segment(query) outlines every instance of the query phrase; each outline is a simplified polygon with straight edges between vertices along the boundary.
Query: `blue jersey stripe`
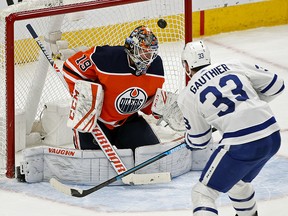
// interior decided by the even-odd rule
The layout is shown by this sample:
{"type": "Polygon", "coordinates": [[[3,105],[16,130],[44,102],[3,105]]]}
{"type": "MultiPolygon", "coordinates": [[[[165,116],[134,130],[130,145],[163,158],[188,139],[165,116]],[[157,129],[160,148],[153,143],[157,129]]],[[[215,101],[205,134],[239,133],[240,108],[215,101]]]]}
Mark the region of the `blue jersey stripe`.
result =
{"type": "Polygon", "coordinates": [[[211,131],[211,128],[208,128],[210,129],[205,132],[200,134],[193,135],[189,134],[188,135],[189,137],[194,138],[198,138],[203,136],[207,134],[211,131]]]}
{"type": "Polygon", "coordinates": [[[249,134],[257,132],[263,130],[276,123],[276,119],[273,117],[271,117],[271,118],[264,122],[260,124],[250,127],[240,130],[233,132],[228,132],[223,134],[223,139],[221,141],[226,138],[232,138],[244,136],[249,134]]]}
{"type": "Polygon", "coordinates": [[[188,141],[192,146],[199,147],[204,147],[209,143],[211,139],[208,140],[208,141],[201,144],[197,144],[193,143],[188,139],[188,141]]]}

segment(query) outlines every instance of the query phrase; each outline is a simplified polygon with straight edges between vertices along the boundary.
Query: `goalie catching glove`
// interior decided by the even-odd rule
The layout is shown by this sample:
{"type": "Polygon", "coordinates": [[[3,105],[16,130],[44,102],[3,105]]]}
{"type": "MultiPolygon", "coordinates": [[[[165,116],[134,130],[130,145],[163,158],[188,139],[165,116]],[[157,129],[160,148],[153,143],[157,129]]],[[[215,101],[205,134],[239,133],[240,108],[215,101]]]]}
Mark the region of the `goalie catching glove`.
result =
{"type": "Polygon", "coordinates": [[[159,119],[157,125],[159,125],[162,120],[166,122],[170,128],[176,131],[184,131],[186,130],[184,122],[182,113],[177,103],[178,94],[166,91],[162,89],[158,88],[156,93],[154,99],[152,106],[152,111],[154,116],[159,117],[159,119]]]}
{"type": "Polygon", "coordinates": [[[99,84],[87,81],[77,80],[74,87],[72,104],[70,109],[69,116],[67,124],[68,127],[84,132],[90,132],[94,129],[97,124],[97,119],[101,112],[102,108],[103,101],[104,95],[102,86],[99,84]]]}

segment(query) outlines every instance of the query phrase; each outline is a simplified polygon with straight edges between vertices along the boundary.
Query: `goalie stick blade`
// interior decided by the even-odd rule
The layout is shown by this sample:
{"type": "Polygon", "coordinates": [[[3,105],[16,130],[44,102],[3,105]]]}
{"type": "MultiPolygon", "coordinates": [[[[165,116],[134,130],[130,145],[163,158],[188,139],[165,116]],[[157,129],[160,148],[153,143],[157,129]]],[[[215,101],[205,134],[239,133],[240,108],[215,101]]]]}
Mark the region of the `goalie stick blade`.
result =
{"type": "Polygon", "coordinates": [[[169,172],[165,172],[161,173],[157,173],[139,174],[131,174],[122,178],[122,182],[125,184],[134,185],[155,184],[162,183],[166,183],[171,182],[172,178],[171,177],[171,173],[169,172]]]}
{"type": "MultiPolygon", "coordinates": [[[[69,186],[62,183],[56,179],[55,178],[51,178],[49,182],[52,187],[56,189],[56,190],[65,194],[69,196],[77,197],[80,198],[85,196],[91,193],[90,190],[91,189],[85,190],[84,190],[76,188],[69,187],[69,186]]],[[[96,188],[92,188],[94,189],[92,192],[94,192],[96,188]]]]}
{"type": "Polygon", "coordinates": [[[83,190],[79,189],[74,189],[64,184],[63,184],[56,179],[55,178],[51,178],[49,182],[51,186],[57,190],[58,191],[70,196],[76,196],[76,198],[78,193],[79,195],[83,193],[83,190]]]}
{"type": "Polygon", "coordinates": [[[118,175],[96,186],[92,187],[88,189],[83,189],[73,188],[69,186],[62,183],[56,179],[55,178],[51,178],[50,181],[49,180],[51,186],[58,191],[70,196],[81,198],[86,196],[108,185],[122,178],[118,175]]]}

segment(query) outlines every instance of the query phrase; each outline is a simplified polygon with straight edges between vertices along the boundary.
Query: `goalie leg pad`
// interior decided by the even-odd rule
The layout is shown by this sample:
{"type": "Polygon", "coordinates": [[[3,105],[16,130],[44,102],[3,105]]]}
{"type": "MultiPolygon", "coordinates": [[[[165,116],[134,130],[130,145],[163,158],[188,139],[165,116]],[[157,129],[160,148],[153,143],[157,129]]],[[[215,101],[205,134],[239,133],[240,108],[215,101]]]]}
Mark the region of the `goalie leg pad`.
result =
{"type": "MultiPolygon", "coordinates": [[[[190,171],[191,167],[192,161],[191,151],[185,148],[180,150],[151,164],[135,172],[140,174],[153,173],[170,172],[172,177],[175,177],[186,173],[190,171]]],[[[144,146],[136,148],[135,153],[135,165],[139,164],[144,161],[179,144],[184,140],[181,141],[154,145],[148,146],[144,146]]]]}
{"type": "MultiPolygon", "coordinates": [[[[74,184],[97,185],[117,175],[109,162],[101,150],[78,150],[65,148],[45,147],[37,147],[26,149],[22,151],[23,158],[23,162],[20,163],[20,173],[25,175],[26,182],[31,183],[44,181],[48,181],[53,177],[61,181],[62,182],[74,184]]],[[[129,169],[134,167],[133,151],[129,149],[119,149],[117,152],[127,167],[129,169]]],[[[113,184],[116,185],[123,185],[122,181],[118,181],[113,184]]]]}

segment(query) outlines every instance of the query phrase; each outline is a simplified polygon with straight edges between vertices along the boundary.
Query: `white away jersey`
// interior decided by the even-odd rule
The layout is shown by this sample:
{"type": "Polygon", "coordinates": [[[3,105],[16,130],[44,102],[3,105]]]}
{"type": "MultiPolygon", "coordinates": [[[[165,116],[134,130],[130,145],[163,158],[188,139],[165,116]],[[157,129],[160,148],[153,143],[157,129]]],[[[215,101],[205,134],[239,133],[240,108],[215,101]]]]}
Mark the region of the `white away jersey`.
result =
{"type": "Polygon", "coordinates": [[[236,61],[229,61],[229,62],[218,64],[214,64],[204,68],[196,73],[185,88],[180,94],[178,100],[179,107],[183,113],[187,130],[186,137],[186,141],[196,148],[203,148],[207,145],[211,138],[211,126],[215,127],[223,135],[219,145],[234,145],[241,144],[260,139],[269,135],[278,130],[279,127],[267,102],[271,100],[281,93],[284,89],[284,81],[276,75],[256,65],[249,65],[236,61]]]}

